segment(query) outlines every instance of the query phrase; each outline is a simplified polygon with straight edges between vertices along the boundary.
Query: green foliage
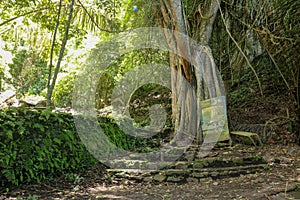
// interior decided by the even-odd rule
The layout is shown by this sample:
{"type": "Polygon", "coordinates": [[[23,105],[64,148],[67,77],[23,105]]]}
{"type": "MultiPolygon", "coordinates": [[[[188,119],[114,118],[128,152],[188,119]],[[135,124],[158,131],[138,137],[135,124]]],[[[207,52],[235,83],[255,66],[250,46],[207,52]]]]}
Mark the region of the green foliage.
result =
{"type": "Polygon", "coordinates": [[[119,73],[118,72],[118,68],[115,66],[111,66],[108,68],[102,73],[100,78],[98,82],[97,89],[95,97],[96,97],[96,106],[98,109],[109,105],[110,103],[110,98],[114,87],[116,83],[114,77],[117,77],[119,73]]]}
{"type": "Polygon", "coordinates": [[[18,196],[17,199],[18,200],[39,200],[37,199],[39,198],[34,195],[30,195],[29,193],[28,197],[23,198],[23,197],[18,196]]]}
{"type": "Polygon", "coordinates": [[[101,127],[111,143],[115,144],[118,148],[125,150],[140,152],[148,152],[160,146],[160,142],[157,137],[155,138],[146,138],[134,137],[128,134],[128,132],[133,130],[134,129],[133,122],[129,119],[123,118],[125,119],[121,119],[122,126],[125,130],[121,130],[119,126],[117,124],[114,119],[110,118],[99,118],[98,120],[99,122],[101,127]]]}
{"type": "Polygon", "coordinates": [[[276,70],[281,74],[281,81],[285,81],[287,92],[292,96],[294,96],[294,100],[298,108],[300,108],[300,72],[299,63],[300,57],[299,53],[300,49],[300,44],[299,46],[300,38],[299,32],[300,26],[300,14],[299,16],[300,2],[298,1],[288,0],[284,1],[276,0],[274,2],[274,9],[268,19],[268,24],[260,34],[262,42],[268,51],[276,70]]]}
{"type": "Polygon", "coordinates": [[[156,105],[161,105],[166,111],[167,117],[167,121],[165,125],[166,126],[172,126],[171,115],[172,112],[171,107],[170,91],[169,89],[158,84],[146,84],[141,87],[135,91],[131,98],[130,102],[130,106],[129,110],[130,114],[134,119],[135,123],[136,123],[142,126],[146,126],[150,124],[149,110],[151,106],[156,105]]]}
{"type": "MultiPolygon", "coordinates": [[[[248,0],[250,1],[236,1],[222,2],[221,6],[225,19],[225,24],[222,20],[221,15],[217,15],[210,44],[216,63],[219,67],[224,80],[231,83],[234,90],[236,85],[248,84],[245,80],[247,77],[252,83],[254,78],[253,73],[249,73],[249,66],[245,64],[245,60],[240,51],[230,37],[225,27],[226,27],[241,49],[246,55],[257,74],[262,84],[262,88],[265,96],[269,91],[265,91],[265,84],[274,86],[279,93],[285,92],[299,106],[299,66],[298,62],[299,58],[299,31],[300,25],[299,14],[300,2],[292,0],[280,1],[282,0],[264,1],[248,0]]],[[[257,85],[251,88],[257,89],[257,85]]]]}
{"type": "Polygon", "coordinates": [[[29,182],[33,181],[37,182],[70,172],[83,170],[88,166],[95,163],[95,159],[87,152],[84,146],[81,142],[76,132],[72,116],[68,114],[61,113],[57,114],[53,113],[49,110],[39,111],[32,111],[21,108],[11,108],[0,111],[0,121],[1,125],[0,130],[0,174],[2,186],[8,183],[18,185],[23,182],[29,182]]]}
{"type": "MultiPolygon", "coordinates": [[[[38,182],[55,177],[63,175],[76,182],[81,181],[81,177],[74,175],[96,162],[93,156],[86,150],[77,133],[72,115],[68,113],[53,113],[50,109],[39,111],[22,108],[8,108],[0,111],[0,117],[0,185],[4,186],[8,184],[17,185],[21,183],[38,182]]],[[[110,141],[118,147],[125,150],[144,152],[156,147],[160,145],[150,138],[146,139],[133,137],[126,134],[119,128],[113,119],[100,117],[99,123],[110,141]]]]}
{"type": "MultiPolygon", "coordinates": [[[[159,50],[147,49],[142,49],[138,50],[135,50],[126,54],[112,62],[112,64],[103,71],[99,79],[97,87],[96,98],[96,108],[102,108],[106,106],[110,105],[110,101],[111,95],[115,86],[123,77],[123,75],[130,71],[142,66],[143,65],[150,65],[154,63],[167,64],[167,53],[159,50]]],[[[99,66],[94,66],[97,67],[99,66]]]]}
{"type": "Polygon", "coordinates": [[[60,107],[71,107],[72,103],[72,95],[74,90],[75,84],[76,75],[75,73],[71,73],[71,74],[61,79],[56,85],[54,89],[53,96],[53,98],[55,106],[60,107]]]}
{"type": "Polygon", "coordinates": [[[83,181],[84,178],[79,175],[75,173],[69,173],[65,174],[65,179],[68,181],[70,181],[74,183],[74,184],[78,184],[83,181]]]}
{"type": "Polygon", "coordinates": [[[4,70],[0,65],[0,92],[2,89],[2,85],[4,77],[4,70]]]}
{"type": "Polygon", "coordinates": [[[15,51],[15,53],[12,64],[9,64],[10,69],[9,71],[12,76],[12,78],[8,81],[16,87],[17,93],[22,95],[29,94],[39,95],[45,87],[47,78],[46,74],[47,72],[47,62],[41,59],[37,53],[33,51],[28,51],[24,49],[23,50],[15,51]]]}

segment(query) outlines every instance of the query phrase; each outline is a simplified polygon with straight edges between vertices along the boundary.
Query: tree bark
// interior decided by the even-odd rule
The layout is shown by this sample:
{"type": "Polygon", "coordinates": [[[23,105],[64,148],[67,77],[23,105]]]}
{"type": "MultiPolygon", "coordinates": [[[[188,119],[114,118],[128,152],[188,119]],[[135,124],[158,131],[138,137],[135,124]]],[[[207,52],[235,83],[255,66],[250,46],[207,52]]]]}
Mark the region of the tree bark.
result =
{"type": "Polygon", "coordinates": [[[56,40],[57,32],[60,23],[60,19],[62,4],[62,0],[60,0],[59,5],[57,16],[56,25],[55,29],[53,33],[53,37],[51,46],[50,55],[49,71],[48,73],[47,90],[47,107],[51,105],[51,101],[52,91],[50,94],[50,87],[52,75],[53,61],[53,54],[56,40]]]}
{"type": "Polygon", "coordinates": [[[177,131],[175,137],[179,137],[188,135],[190,137],[197,137],[196,140],[198,143],[202,142],[201,115],[200,116],[201,109],[199,105],[200,101],[206,98],[212,98],[221,95],[222,92],[219,86],[221,82],[218,78],[215,68],[215,64],[208,46],[212,31],[213,25],[219,6],[219,0],[206,0],[202,6],[200,5],[197,12],[199,17],[193,22],[198,24],[194,26],[192,31],[188,31],[187,21],[183,7],[183,2],[180,0],[160,0],[160,9],[162,17],[160,20],[160,24],[165,28],[171,29],[186,35],[199,42],[204,47],[201,52],[192,52],[186,40],[182,40],[182,37],[178,37],[178,34],[174,33],[172,38],[167,38],[167,40],[171,49],[175,49],[176,55],[170,52],[169,59],[171,68],[172,96],[172,106],[173,122],[177,131]],[[204,81],[208,92],[205,93],[204,81]],[[197,65],[196,67],[192,65],[191,61],[197,65]],[[189,62],[184,58],[191,58],[189,62]],[[194,33],[189,35],[189,32],[194,33]],[[203,66],[200,69],[198,66],[203,66]]]}
{"type": "MultiPolygon", "coordinates": [[[[53,76],[52,81],[51,83],[47,89],[47,106],[50,106],[51,102],[52,95],[54,88],[56,82],[57,76],[58,75],[61,63],[64,53],[65,47],[67,43],[68,40],[69,30],[71,23],[73,12],[75,0],[72,0],[70,7],[70,9],[67,22],[66,23],[66,28],[64,36],[60,50],[59,57],[56,66],[53,76]]],[[[49,81],[51,78],[52,77],[49,77],[49,81]]],[[[49,73],[51,73],[50,70],[49,73]]],[[[51,70],[51,65],[50,68],[51,70]]]]}

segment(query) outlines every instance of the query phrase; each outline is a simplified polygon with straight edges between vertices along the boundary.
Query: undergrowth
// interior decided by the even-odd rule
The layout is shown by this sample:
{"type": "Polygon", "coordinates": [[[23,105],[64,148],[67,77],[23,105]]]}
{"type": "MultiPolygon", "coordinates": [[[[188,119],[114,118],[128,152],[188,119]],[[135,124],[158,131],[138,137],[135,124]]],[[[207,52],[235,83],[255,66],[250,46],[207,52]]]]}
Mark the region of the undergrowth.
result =
{"type": "MultiPolygon", "coordinates": [[[[12,185],[18,185],[22,183],[36,182],[39,183],[44,180],[50,180],[58,176],[82,171],[97,162],[95,158],[87,151],[76,130],[74,120],[72,115],[68,113],[54,113],[50,110],[31,110],[22,108],[7,108],[0,111],[0,186],[6,188],[12,185]]],[[[109,140],[118,147],[125,150],[137,151],[141,152],[155,147],[156,143],[151,143],[151,139],[136,138],[129,136],[119,129],[112,118],[99,117],[98,121],[104,132],[109,140]]]]}

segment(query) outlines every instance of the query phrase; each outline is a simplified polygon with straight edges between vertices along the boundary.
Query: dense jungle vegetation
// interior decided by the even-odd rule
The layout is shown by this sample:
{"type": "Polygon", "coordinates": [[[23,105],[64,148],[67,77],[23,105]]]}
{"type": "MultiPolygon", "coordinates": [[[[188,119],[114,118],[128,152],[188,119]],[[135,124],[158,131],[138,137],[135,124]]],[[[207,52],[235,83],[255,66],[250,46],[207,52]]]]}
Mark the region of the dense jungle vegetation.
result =
{"type": "MultiPolygon", "coordinates": [[[[170,141],[176,129],[196,136],[194,143],[200,144],[204,141],[201,128],[200,101],[225,95],[229,131],[237,130],[257,133],[265,145],[277,145],[300,144],[300,22],[300,0],[155,0],[2,0],[0,6],[0,181],[1,193],[23,184],[40,183],[62,177],[74,181],[79,180],[75,173],[84,171],[98,163],[83,144],[78,135],[72,114],[74,104],[74,96],[81,86],[78,81],[90,83],[90,78],[94,82],[92,106],[97,112],[97,120],[111,142],[121,149],[143,153],[159,149],[161,144],[170,141]],[[157,27],[171,30],[163,32],[168,48],[176,49],[175,53],[157,48],[139,47],[145,38],[126,38],[136,30],[149,27],[157,27]],[[161,105],[167,117],[155,121],[165,120],[161,132],[150,138],[136,138],[126,133],[133,125],[142,128],[155,124],[151,114],[151,107],[155,109],[157,104],[161,105]],[[132,83],[139,86],[129,96],[128,102],[121,102],[127,110],[130,118],[122,118],[128,126],[126,130],[119,127],[117,115],[111,116],[113,102],[118,99],[115,89],[132,83]],[[184,39],[175,34],[181,32],[205,51],[201,55],[191,51],[184,39]],[[170,77],[163,77],[164,72],[154,69],[157,63],[169,67],[170,77]],[[163,84],[164,80],[158,80],[154,83],[145,81],[149,77],[166,79],[170,78],[171,83],[170,89],[163,84]],[[213,71],[206,79],[213,80],[212,86],[198,71],[204,67],[213,71]],[[29,104],[25,99],[38,97],[43,100],[37,105],[29,104]],[[89,67],[97,68],[99,72],[98,80],[94,80],[89,67]],[[8,98],[3,95],[9,90],[15,94],[8,98]],[[184,56],[189,53],[193,59],[189,60],[184,56]],[[146,65],[154,67],[142,69],[146,65]],[[123,36],[127,41],[121,41],[123,36]]],[[[80,99],[78,105],[86,99],[80,99]]]]}

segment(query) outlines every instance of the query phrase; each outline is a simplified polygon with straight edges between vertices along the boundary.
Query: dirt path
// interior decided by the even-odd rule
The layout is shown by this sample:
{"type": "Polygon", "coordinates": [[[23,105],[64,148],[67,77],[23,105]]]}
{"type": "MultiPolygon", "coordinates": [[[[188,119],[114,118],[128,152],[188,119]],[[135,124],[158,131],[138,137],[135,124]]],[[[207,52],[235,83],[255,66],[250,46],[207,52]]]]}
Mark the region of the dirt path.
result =
{"type": "Polygon", "coordinates": [[[276,145],[260,148],[255,148],[257,154],[265,157],[268,162],[270,169],[259,173],[242,175],[235,177],[216,179],[208,178],[202,179],[198,182],[172,183],[167,182],[159,183],[145,183],[147,182],[138,183],[124,179],[118,182],[110,177],[99,167],[95,167],[68,182],[64,177],[51,182],[38,185],[24,185],[9,192],[0,194],[0,199],[17,199],[17,197],[25,199],[30,195],[39,199],[116,199],[127,200],[131,199],[156,200],[173,200],[216,199],[296,199],[291,197],[289,198],[291,190],[295,190],[300,182],[300,150],[299,146],[293,145],[287,146],[276,145]]]}

